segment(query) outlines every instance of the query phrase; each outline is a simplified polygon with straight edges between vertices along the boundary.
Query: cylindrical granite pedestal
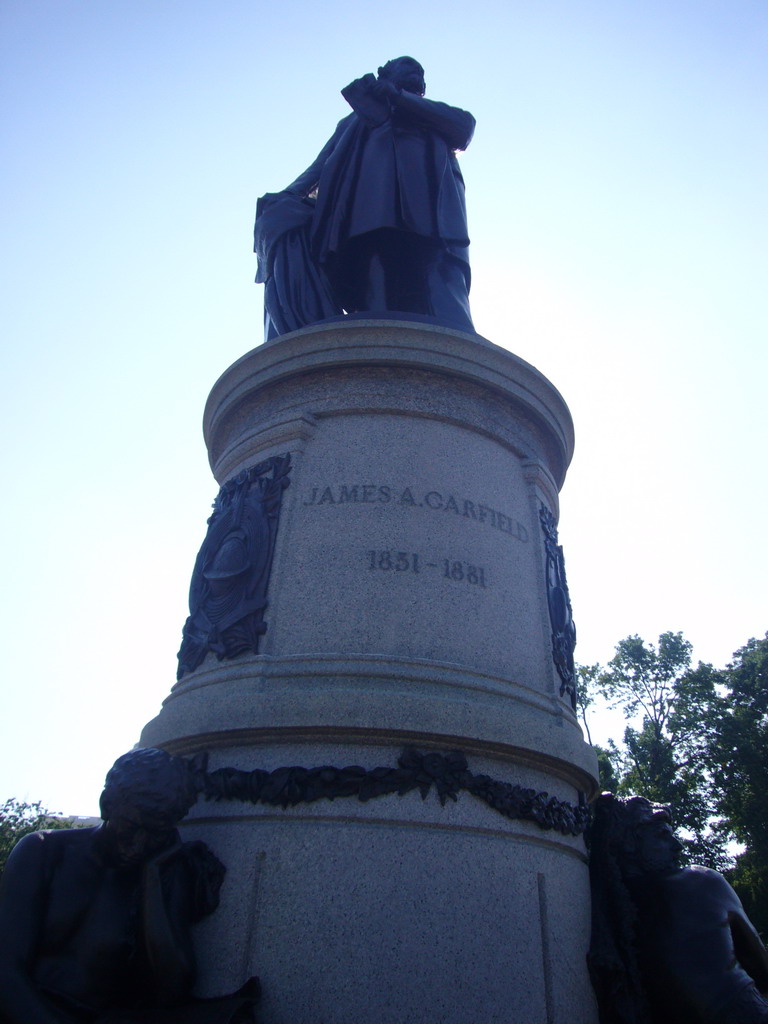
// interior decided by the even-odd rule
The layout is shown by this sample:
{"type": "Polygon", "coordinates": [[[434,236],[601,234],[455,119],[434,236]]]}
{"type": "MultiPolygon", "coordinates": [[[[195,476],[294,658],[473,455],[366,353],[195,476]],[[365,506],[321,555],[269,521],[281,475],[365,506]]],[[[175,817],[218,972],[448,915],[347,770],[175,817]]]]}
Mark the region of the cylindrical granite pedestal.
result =
{"type": "Polygon", "coordinates": [[[235,988],[254,972],[263,982],[262,1024],[594,1024],[596,1017],[585,961],[589,935],[589,889],[579,805],[595,791],[596,764],[576,722],[562,648],[568,598],[554,536],[558,494],[572,451],[572,420],[558,391],[530,365],[477,336],[420,324],[352,319],[308,328],[261,346],[235,363],[214,386],[205,412],[205,435],[215,476],[234,496],[247,478],[269,499],[270,526],[263,526],[256,560],[231,523],[196,570],[216,594],[212,651],[185,672],[141,740],[183,755],[209,752],[208,771],[328,767],[326,774],[253,777],[253,797],[198,803],[184,825],[189,838],[203,838],[228,867],[221,908],[198,929],[202,995],[235,988]],[[230,579],[245,571],[260,574],[263,594],[253,597],[248,629],[230,632],[244,652],[225,656],[230,579]]]}

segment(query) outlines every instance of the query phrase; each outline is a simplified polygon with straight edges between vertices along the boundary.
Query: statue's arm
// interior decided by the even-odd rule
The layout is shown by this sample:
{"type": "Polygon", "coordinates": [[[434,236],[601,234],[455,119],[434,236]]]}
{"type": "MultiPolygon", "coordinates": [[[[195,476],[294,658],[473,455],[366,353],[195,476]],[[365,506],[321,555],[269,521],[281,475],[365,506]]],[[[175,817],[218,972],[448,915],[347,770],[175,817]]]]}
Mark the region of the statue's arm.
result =
{"type": "Polygon", "coordinates": [[[727,935],[730,929],[728,969],[732,968],[734,955],[742,968],[752,978],[763,995],[768,995],[768,952],[759,935],[749,919],[737,894],[723,875],[716,871],[693,867],[686,872],[691,878],[702,877],[708,885],[700,894],[697,888],[690,893],[691,908],[702,906],[706,907],[710,900],[715,909],[712,916],[721,920],[723,926],[719,930],[727,935]]]}
{"type": "Polygon", "coordinates": [[[340,121],[334,133],[325,145],[311,165],[290,184],[283,191],[303,196],[309,195],[318,184],[322,170],[327,160],[335,148],[349,121],[355,115],[349,115],[340,121]]]}
{"type": "Polygon", "coordinates": [[[729,921],[736,956],[742,967],[754,980],[758,989],[764,996],[768,996],[768,952],[759,935],[740,905],[739,910],[730,914],[729,921]]]}
{"type": "Polygon", "coordinates": [[[392,89],[390,93],[390,103],[399,114],[415,124],[429,129],[442,136],[454,150],[466,150],[473,136],[475,127],[475,118],[468,112],[438,101],[430,100],[408,92],[392,89]]]}
{"type": "Polygon", "coordinates": [[[0,887],[0,1020],[9,1024],[75,1024],[74,1018],[51,1004],[37,989],[32,980],[35,953],[39,943],[39,932],[43,922],[48,894],[45,865],[45,835],[34,833],[23,838],[16,846],[8,858],[0,887]]]}
{"type": "Polygon", "coordinates": [[[674,898],[673,907],[684,924],[686,940],[681,942],[681,952],[691,961],[691,978],[704,971],[708,982],[725,992],[735,984],[734,980],[745,973],[750,976],[763,995],[768,995],[768,953],[759,935],[747,916],[737,894],[721,873],[697,865],[679,872],[672,894],[674,898]],[[702,961],[702,941],[705,942],[707,953],[702,961]]]}

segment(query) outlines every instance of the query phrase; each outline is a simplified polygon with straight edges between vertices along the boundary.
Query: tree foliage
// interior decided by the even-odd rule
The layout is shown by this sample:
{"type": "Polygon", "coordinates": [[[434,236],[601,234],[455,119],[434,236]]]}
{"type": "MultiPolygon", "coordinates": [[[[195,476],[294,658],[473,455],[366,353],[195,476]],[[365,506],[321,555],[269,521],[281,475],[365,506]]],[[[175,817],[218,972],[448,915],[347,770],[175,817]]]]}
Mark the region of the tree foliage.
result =
{"type": "Polygon", "coordinates": [[[47,810],[40,802],[28,803],[9,798],[0,807],[0,878],[12,848],[21,838],[29,833],[43,829],[58,829],[72,827],[72,821],[63,819],[54,812],[47,810]]]}
{"type": "Polygon", "coordinates": [[[600,694],[599,681],[603,670],[600,664],[587,665],[576,665],[578,681],[576,695],[577,710],[582,721],[589,744],[593,746],[597,756],[599,785],[601,792],[609,791],[615,793],[619,783],[610,751],[603,747],[593,744],[589,724],[589,716],[600,694]]]}
{"type": "Polygon", "coordinates": [[[757,928],[768,937],[768,637],[749,640],[722,671],[701,663],[691,667],[691,646],[680,633],[663,633],[655,646],[634,635],[621,641],[607,666],[596,665],[579,667],[579,709],[585,724],[599,694],[628,720],[621,744],[609,739],[607,750],[597,747],[601,787],[623,795],[638,795],[669,805],[686,847],[687,860],[725,870],[757,928]],[[733,840],[743,844],[744,852],[732,860],[733,840]]]}
{"type": "Polygon", "coordinates": [[[708,664],[691,668],[692,646],[680,633],[666,632],[653,645],[634,635],[620,641],[610,662],[601,671],[592,666],[585,670],[585,680],[600,692],[612,708],[620,708],[629,723],[625,728],[622,746],[610,740],[607,753],[613,768],[615,791],[622,795],[642,795],[653,801],[669,805],[686,844],[686,859],[721,869],[730,862],[726,852],[727,836],[715,815],[708,756],[714,728],[722,713],[722,699],[718,692],[719,674],[708,664]]]}
{"type": "Polygon", "coordinates": [[[602,670],[600,664],[588,665],[576,665],[577,680],[576,697],[576,707],[583,724],[589,744],[593,745],[589,725],[589,714],[599,693],[598,680],[602,670]]]}
{"type": "Polygon", "coordinates": [[[764,935],[768,935],[768,633],[762,640],[752,639],[734,655],[734,659],[722,674],[726,689],[725,711],[718,721],[711,753],[712,769],[719,808],[739,841],[745,845],[745,852],[738,858],[731,879],[751,918],[764,935]]]}
{"type": "Polygon", "coordinates": [[[616,794],[619,787],[620,780],[616,773],[613,760],[611,755],[611,751],[596,744],[594,748],[597,757],[598,767],[598,774],[599,784],[601,792],[610,792],[616,794]]]}

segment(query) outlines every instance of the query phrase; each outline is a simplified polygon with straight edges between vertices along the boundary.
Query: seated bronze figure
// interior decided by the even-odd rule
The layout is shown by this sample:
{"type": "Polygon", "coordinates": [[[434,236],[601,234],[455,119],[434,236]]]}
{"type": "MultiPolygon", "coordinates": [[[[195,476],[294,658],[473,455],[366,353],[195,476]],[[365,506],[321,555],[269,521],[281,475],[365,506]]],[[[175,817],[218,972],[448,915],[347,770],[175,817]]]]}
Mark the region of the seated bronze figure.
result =
{"type": "Polygon", "coordinates": [[[768,1024],[768,953],[731,886],[719,872],[699,866],[680,867],[678,861],[682,847],[674,834],[668,809],[639,797],[623,800],[606,793],[596,801],[590,839],[590,867],[593,915],[589,967],[598,999],[601,1024],[768,1024]]]}
{"type": "Polygon", "coordinates": [[[23,837],[9,857],[0,888],[0,1020],[5,1024],[233,1024],[253,1022],[255,979],[235,996],[196,1001],[191,995],[196,973],[190,930],[194,924],[217,907],[224,867],[203,842],[181,842],[175,826],[196,800],[197,789],[190,763],[152,748],[133,751],[119,758],[108,774],[101,798],[102,826],[39,832],[23,837]]]}

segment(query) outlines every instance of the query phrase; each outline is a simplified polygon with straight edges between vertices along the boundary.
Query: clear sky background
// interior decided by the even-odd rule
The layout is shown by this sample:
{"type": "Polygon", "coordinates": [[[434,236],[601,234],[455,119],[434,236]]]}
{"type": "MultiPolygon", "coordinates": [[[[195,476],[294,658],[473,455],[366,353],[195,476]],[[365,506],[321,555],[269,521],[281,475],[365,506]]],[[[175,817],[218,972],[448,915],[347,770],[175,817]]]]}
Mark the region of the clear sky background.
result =
{"type": "Polygon", "coordinates": [[[683,630],[698,658],[722,666],[747,639],[766,632],[766,384],[768,189],[768,2],[761,0],[448,0],[376,4],[347,0],[0,0],[3,136],[0,296],[3,361],[2,404],[3,693],[0,732],[0,795],[39,800],[64,813],[93,814],[105,771],[137,738],[173,685],[190,573],[217,487],[210,473],[200,427],[206,395],[224,368],[261,341],[261,289],[253,284],[251,233],[256,196],[283,187],[310,163],[347,109],[339,88],[393,56],[412,54],[426,67],[427,95],[470,110],[477,118],[476,138],[461,159],[467,185],[473,261],[473,314],[478,332],[534,364],[560,388],[574,415],[578,447],[561,498],[560,538],[564,546],[582,662],[606,661],[622,636],[683,630]]]}

